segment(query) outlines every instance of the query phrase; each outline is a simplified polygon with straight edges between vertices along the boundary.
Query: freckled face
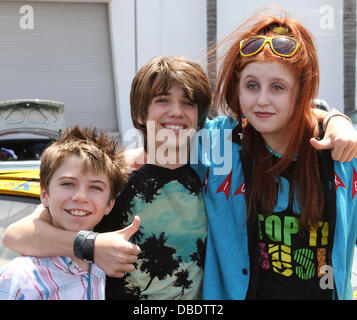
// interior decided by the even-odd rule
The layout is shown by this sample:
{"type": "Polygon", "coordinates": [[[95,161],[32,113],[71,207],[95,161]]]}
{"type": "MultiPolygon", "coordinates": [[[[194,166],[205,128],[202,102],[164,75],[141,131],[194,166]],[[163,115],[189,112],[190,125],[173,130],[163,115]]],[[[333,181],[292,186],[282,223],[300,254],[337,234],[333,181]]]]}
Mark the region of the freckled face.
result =
{"type": "Polygon", "coordinates": [[[242,111],[250,124],[259,132],[268,143],[274,145],[274,141],[285,140],[289,138],[289,123],[295,104],[297,96],[295,88],[297,88],[297,80],[293,73],[282,64],[270,62],[251,62],[242,71],[240,75],[239,88],[240,100],[242,111]]]}
{"type": "Polygon", "coordinates": [[[83,172],[83,166],[82,161],[79,157],[71,156],[66,159],[59,168],[55,171],[49,184],[48,191],[41,189],[41,200],[44,206],[49,208],[52,219],[55,226],[71,231],[88,230],[92,230],[97,223],[102,219],[102,217],[110,212],[114,204],[115,200],[110,200],[110,185],[109,180],[104,172],[92,172],[94,171],[83,172]]]}

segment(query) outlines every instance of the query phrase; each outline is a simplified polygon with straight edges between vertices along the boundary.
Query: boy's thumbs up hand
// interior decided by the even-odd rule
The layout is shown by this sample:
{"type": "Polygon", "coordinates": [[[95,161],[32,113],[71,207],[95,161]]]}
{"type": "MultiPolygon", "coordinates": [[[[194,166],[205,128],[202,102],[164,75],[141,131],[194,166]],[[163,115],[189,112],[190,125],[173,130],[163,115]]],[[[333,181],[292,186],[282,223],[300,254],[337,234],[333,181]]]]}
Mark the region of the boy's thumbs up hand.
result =
{"type": "Polygon", "coordinates": [[[139,230],[140,226],[140,220],[139,216],[135,216],[133,221],[132,224],[125,228],[116,232],[121,235],[122,235],[125,240],[129,241],[130,238],[139,230]]]}
{"type": "Polygon", "coordinates": [[[97,236],[95,242],[94,261],[108,276],[115,277],[123,277],[126,272],[131,272],[135,269],[134,264],[138,259],[137,255],[141,252],[138,246],[128,241],[140,228],[140,217],[135,216],[133,223],[124,229],[112,232],[100,233],[97,236]]]}

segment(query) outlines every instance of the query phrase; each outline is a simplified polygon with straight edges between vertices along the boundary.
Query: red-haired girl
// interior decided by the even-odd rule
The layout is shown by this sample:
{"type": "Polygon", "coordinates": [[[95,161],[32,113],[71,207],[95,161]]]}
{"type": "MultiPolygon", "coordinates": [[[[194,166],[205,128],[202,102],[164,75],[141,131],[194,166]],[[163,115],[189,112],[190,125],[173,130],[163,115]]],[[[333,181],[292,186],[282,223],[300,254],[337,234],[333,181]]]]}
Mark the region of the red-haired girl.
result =
{"type": "MultiPolygon", "coordinates": [[[[319,80],[319,70],[317,54],[311,35],[301,23],[286,16],[259,16],[254,22],[239,28],[232,35],[233,42],[224,57],[217,88],[217,102],[240,122],[232,133],[233,147],[232,171],[226,176],[213,175],[211,162],[209,169],[200,173],[204,183],[204,194],[209,223],[203,295],[205,299],[343,299],[353,298],[350,280],[353,255],[357,234],[357,159],[344,163],[333,161],[329,151],[318,151],[311,146],[310,137],[321,138],[322,127],[311,107],[318,90],[319,80]]],[[[223,118],[219,124],[219,118],[206,124],[212,128],[230,127],[229,118],[223,118]]]]}

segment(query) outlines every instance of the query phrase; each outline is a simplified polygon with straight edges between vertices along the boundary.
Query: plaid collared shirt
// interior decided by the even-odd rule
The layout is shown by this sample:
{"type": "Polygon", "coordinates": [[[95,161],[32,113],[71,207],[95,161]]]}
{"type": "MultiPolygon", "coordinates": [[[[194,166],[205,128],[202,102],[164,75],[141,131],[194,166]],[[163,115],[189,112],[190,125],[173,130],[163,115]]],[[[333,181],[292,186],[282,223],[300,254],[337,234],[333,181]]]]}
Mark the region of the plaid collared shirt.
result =
{"type": "Polygon", "coordinates": [[[14,259],[0,270],[0,300],[79,300],[104,300],[105,296],[105,273],[98,267],[91,263],[89,272],[82,270],[71,258],[56,256],[57,257],[39,258],[27,256],[14,259]]]}

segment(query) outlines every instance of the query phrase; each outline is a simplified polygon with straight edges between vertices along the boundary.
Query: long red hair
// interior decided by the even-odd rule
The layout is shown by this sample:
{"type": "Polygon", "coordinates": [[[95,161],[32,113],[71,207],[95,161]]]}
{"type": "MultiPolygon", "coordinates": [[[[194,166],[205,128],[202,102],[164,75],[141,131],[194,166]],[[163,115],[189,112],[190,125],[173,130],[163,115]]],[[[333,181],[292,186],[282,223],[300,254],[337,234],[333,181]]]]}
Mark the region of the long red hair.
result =
{"type": "Polygon", "coordinates": [[[323,189],[320,181],[317,160],[317,153],[309,144],[310,137],[318,137],[318,129],[317,122],[311,110],[312,102],[317,94],[319,83],[319,71],[317,53],[310,32],[299,22],[284,14],[280,16],[256,16],[250,19],[230,35],[224,42],[234,40],[229,49],[224,56],[217,85],[216,102],[222,109],[238,119],[243,132],[242,147],[242,152],[252,160],[252,169],[247,190],[247,199],[248,217],[255,219],[258,211],[266,215],[271,214],[277,202],[276,178],[288,167],[297,155],[297,159],[293,175],[293,183],[290,188],[290,200],[294,195],[298,195],[301,211],[300,225],[307,230],[317,226],[322,214],[324,203],[323,189]],[[261,134],[254,129],[246,119],[243,120],[239,97],[239,78],[241,72],[247,64],[256,61],[265,61],[281,63],[295,74],[298,80],[297,93],[297,98],[289,125],[291,126],[291,136],[286,150],[282,158],[278,162],[274,161],[272,156],[267,149],[261,134]],[[268,45],[258,54],[248,57],[240,56],[240,41],[256,35],[272,36],[281,34],[294,38],[299,41],[299,47],[296,53],[291,57],[281,57],[273,53],[268,45]]]}

